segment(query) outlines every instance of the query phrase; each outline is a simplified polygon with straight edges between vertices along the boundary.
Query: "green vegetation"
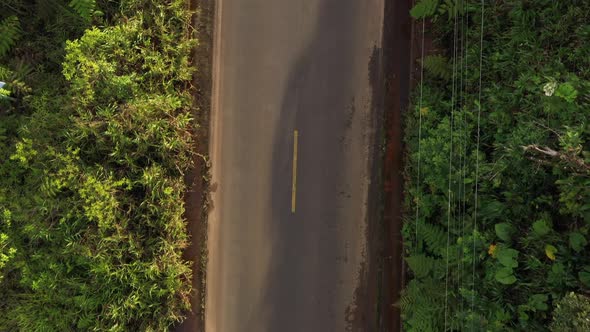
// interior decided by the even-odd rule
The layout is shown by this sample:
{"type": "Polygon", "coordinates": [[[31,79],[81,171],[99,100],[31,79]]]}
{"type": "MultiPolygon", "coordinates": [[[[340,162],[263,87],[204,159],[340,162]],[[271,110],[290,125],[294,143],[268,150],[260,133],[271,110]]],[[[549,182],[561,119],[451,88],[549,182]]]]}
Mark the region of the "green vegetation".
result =
{"type": "Polygon", "coordinates": [[[573,0],[485,1],[483,33],[480,1],[421,0],[412,11],[414,18],[428,17],[438,51],[424,59],[423,99],[417,86],[413,100],[413,108],[406,116],[406,219],[403,232],[410,278],[400,302],[406,331],[472,330],[477,331],[539,331],[551,328],[555,331],[588,331],[588,295],[590,291],[590,251],[588,247],[590,223],[590,17],[590,2],[573,0]],[[479,104],[480,50],[483,56],[481,71],[481,100],[479,104]],[[483,34],[483,50],[479,46],[483,34]]]}
{"type": "Polygon", "coordinates": [[[576,294],[572,292],[556,302],[555,308],[553,316],[553,321],[550,327],[552,331],[570,331],[581,332],[590,330],[590,299],[587,297],[582,295],[576,294]]]}
{"type": "Polygon", "coordinates": [[[0,327],[0,331],[69,331],[73,330],[162,331],[181,319],[189,304],[191,270],[181,256],[187,242],[183,200],[185,189],[183,174],[191,167],[194,124],[191,80],[194,69],[190,62],[191,51],[195,44],[186,1],[112,0],[7,0],[0,3],[0,80],[7,83],[0,91],[0,327]]]}

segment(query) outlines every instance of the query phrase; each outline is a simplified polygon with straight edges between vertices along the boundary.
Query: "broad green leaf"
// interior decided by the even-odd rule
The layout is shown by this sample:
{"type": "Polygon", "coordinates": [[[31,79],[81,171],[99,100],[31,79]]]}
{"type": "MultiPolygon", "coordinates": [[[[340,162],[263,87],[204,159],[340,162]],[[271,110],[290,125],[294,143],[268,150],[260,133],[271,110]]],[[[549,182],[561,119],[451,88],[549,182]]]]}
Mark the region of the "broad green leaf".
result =
{"type": "Polygon", "coordinates": [[[518,263],[517,259],[519,252],[516,250],[510,248],[498,247],[496,250],[495,256],[502,265],[506,267],[513,268],[518,267],[518,263]]]}
{"type": "Polygon", "coordinates": [[[499,223],[495,225],[495,227],[496,235],[502,240],[508,243],[511,239],[511,235],[513,231],[513,230],[512,226],[508,223],[503,222],[505,223],[499,223]]]}
{"type": "Polygon", "coordinates": [[[499,282],[503,284],[508,285],[515,283],[517,280],[513,273],[513,269],[508,267],[503,267],[497,271],[495,275],[495,279],[499,282]]]}
{"type": "Polygon", "coordinates": [[[588,287],[590,287],[590,266],[585,266],[582,271],[580,271],[578,275],[581,282],[588,287]]]}
{"type": "Polygon", "coordinates": [[[496,200],[491,200],[483,202],[480,211],[480,216],[484,219],[489,220],[498,219],[504,216],[505,205],[501,202],[496,200]]]}
{"type": "Polygon", "coordinates": [[[536,309],[537,310],[545,311],[549,308],[547,304],[548,298],[549,297],[545,294],[535,294],[534,296],[533,294],[529,300],[529,306],[536,309]]]}
{"type": "Polygon", "coordinates": [[[556,91],[555,90],[555,95],[560,97],[564,99],[568,102],[570,103],[574,102],[578,95],[578,92],[572,84],[568,82],[559,85],[556,91]]]}
{"type": "Polygon", "coordinates": [[[553,264],[551,270],[553,274],[558,275],[563,275],[566,273],[564,265],[561,263],[557,262],[553,264]]]}
{"type": "Polygon", "coordinates": [[[518,308],[518,312],[519,320],[522,321],[527,321],[529,320],[529,316],[526,311],[530,309],[529,306],[525,305],[519,305],[518,308]]]}
{"type": "Polygon", "coordinates": [[[545,235],[549,233],[551,229],[551,227],[547,221],[543,219],[539,220],[538,220],[533,223],[533,231],[536,235],[541,236],[545,235]]]}
{"type": "Polygon", "coordinates": [[[545,248],[545,252],[547,257],[550,259],[554,261],[556,258],[557,249],[555,246],[548,244],[547,244],[545,248]]]}
{"type": "Polygon", "coordinates": [[[420,0],[420,1],[416,3],[414,7],[410,10],[410,14],[413,18],[417,19],[421,18],[428,17],[434,14],[438,5],[438,0],[420,0]]]}
{"type": "Polygon", "coordinates": [[[577,232],[574,232],[569,234],[569,242],[570,246],[574,251],[579,252],[587,245],[587,241],[586,239],[581,233],[577,232]]]}

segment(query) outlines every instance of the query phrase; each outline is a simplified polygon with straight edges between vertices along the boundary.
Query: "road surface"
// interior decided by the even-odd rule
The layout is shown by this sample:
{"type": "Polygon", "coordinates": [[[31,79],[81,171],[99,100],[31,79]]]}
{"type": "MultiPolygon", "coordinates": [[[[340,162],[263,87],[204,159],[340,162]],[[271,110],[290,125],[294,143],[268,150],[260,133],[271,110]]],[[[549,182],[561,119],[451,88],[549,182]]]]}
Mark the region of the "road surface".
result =
{"type": "Polygon", "coordinates": [[[368,331],[375,318],[370,311],[377,302],[366,303],[368,254],[367,227],[370,215],[371,170],[374,166],[380,98],[380,52],[383,16],[383,0],[220,0],[217,9],[213,77],[214,81],[210,147],[212,164],[212,208],[209,219],[206,313],[205,324],[207,332],[315,332],[368,331]]]}

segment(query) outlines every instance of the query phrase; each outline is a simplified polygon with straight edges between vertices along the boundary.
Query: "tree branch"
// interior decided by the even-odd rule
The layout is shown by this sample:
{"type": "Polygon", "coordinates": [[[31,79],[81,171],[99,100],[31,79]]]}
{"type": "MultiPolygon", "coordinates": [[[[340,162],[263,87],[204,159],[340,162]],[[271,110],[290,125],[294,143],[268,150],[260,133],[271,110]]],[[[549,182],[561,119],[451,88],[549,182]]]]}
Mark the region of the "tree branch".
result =
{"type": "MultiPolygon", "coordinates": [[[[562,161],[574,168],[583,172],[590,173],[590,165],[585,162],[585,160],[574,154],[570,153],[557,151],[552,149],[548,147],[542,147],[535,144],[531,144],[533,145],[522,146],[524,151],[533,154],[540,155],[553,159],[557,159],[562,161]]],[[[548,164],[549,162],[545,160],[533,157],[529,157],[529,159],[539,162],[543,164],[548,164]]]]}

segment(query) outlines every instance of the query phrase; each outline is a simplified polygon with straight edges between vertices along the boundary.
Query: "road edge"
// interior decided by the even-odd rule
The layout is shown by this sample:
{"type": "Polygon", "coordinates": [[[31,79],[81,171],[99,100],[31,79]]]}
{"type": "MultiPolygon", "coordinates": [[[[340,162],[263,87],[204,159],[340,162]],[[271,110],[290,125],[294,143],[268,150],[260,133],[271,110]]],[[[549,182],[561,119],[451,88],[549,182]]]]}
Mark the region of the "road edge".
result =
{"type": "Polygon", "coordinates": [[[192,88],[195,92],[193,100],[193,108],[194,126],[192,134],[195,141],[193,160],[193,166],[184,177],[187,188],[184,198],[185,212],[184,216],[187,221],[187,230],[190,241],[188,246],[183,253],[183,257],[187,262],[191,262],[192,277],[191,281],[193,290],[190,300],[191,308],[184,320],[170,330],[178,332],[201,332],[205,330],[204,322],[205,312],[206,278],[207,272],[206,267],[208,259],[208,220],[207,216],[210,203],[210,164],[208,158],[210,129],[209,125],[211,110],[212,68],[211,64],[213,27],[211,23],[215,5],[215,0],[187,0],[187,5],[192,13],[191,25],[188,29],[198,41],[198,45],[192,50],[191,61],[197,68],[192,81],[192,88]]]}
{"type": "Polygon", "coordinates": [[[413,24],[409,13],[414,0],[386,0],[383,48],[384,52],[385,98],[385,151],[383,161],[383,198],[382,225],[385,236],[381,260],[382,264],[382,272],[380,308],[381,330],[395,332],[402,331],[401,311],[398,304],[404,284],[403,243],[401,231],[403,223],[403,153],[404,149],[403,138],[403,113],[408,109],[412,74],[413,24]]]}
{"type": "MultiPolygon", "coordinates": [[[[221,123],[218,119],[221,102],[219,95],[221,80],[221,64],[220,60],[222,43],[221,42],[221,36],[223,0],[207,0],[213,2],[213,15],[212,61],[211,59],[212,69],[211,73],[212,81],[211,102],[209,124],[210,135],[209,136],[209,158],[211,164],[210,171],[211,180],[213,188],[210,193],[209,200],[211,204],[211,208],[208,212],[209,227],[207,233],[208,240],[206,246],[208,254],[211,250],[210,243],[218,243],[217,239],[219,238],[217,224],[219,210],[214,208],[213,203],[219,201],[218,197],[219,171],[217,167],[220,163],[216,162],[220,155],[219,151],[221,139],[221,123]]],[[[207,291],[212,282],[209,277],[206,280],[204,299],[204,311],[216,307],[216,299],[210,298],[207,291]]],[[[217,328],[214,324],[214,320],[209,319],[210,316],[203,314],[203,331],[216,332],[217,328]]],[[[207,260],[206,271],[215,270],[215,261],[207,260]]]]}

